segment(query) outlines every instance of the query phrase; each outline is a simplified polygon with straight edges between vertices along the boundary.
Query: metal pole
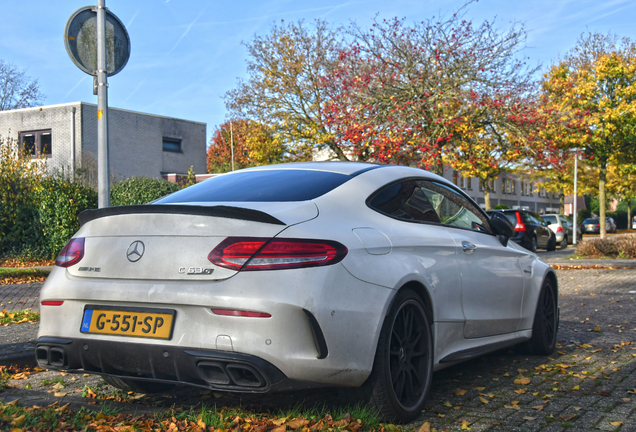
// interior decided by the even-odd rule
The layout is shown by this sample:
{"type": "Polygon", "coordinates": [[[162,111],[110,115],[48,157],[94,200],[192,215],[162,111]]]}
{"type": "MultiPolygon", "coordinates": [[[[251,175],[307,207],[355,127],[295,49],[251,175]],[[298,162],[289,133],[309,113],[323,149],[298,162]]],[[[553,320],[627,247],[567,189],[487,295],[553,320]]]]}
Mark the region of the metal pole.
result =
{"type": "Polygon", "coordinates": [[[110,207],[109,166],[108,143],[108,122],[107,73],[106,33],[105,22],[105,0],[97,0],[96,18],[97,22],[97,81],[98,87],[97,91],[98,101],[97,113],[98,157],[98,208],[110,207]]]}
{"type": "Polygon", "coordinates": [[[76,107],[71,107],[71,122],[70,127],[71,143],[70,166],[70,175],[71,181],[75,181],[75,149],[76,145],[75,128],[75,119],[76,107]]]}
{"type": "Polygon", "coordinates": [[[233,140],[233,134],[232,121],[230,121],[231,137],[231,163],[232,171],[234,171],[234,159],[233,140]]]}
{"type": "Polygon", "coordinates": [[[578,199],[577,192],[577,165],[578,155],[577,153],[578,149],[575,149],[574,154],[574,185],[573,208],[573,231],[574,235],[573,244],[576,248],[577,240],[577,233],[578,229],[577,222],[577,197],[578,199]]]}

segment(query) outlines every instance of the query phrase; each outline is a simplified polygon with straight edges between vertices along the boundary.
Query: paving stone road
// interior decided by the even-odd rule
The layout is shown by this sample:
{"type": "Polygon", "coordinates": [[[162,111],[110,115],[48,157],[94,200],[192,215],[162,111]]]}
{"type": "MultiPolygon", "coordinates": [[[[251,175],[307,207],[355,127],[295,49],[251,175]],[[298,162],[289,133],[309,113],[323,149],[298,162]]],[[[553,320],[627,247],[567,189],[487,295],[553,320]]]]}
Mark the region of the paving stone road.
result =
{"type": "MultiPolygon", "coordinates": [[[[636,270],[559,270],[561,318],[557,351],[551,356],[528,356],[512,350],[503,350],[435,373],[430,398],[420,418],[407,427],[417,429],[426,421],[436,431],[461,431],[463,426],[473,431],[636,431],[636,342],[636,270]]],[[[327,389],[263,396],[216,396],[194,389],[185,389],[166,397],[143,397],[126,404],[116,404],[121,410],[141,412],[175,405],[186,407],[203,403],[277,410],[295,406],[303,399],[307,405],[329,403],[333,398],[333,390],[327,389]]],[[[88,406],[95,401],[80,397],[84,384],[96,388],[99,394],[111,394],[112,388],[98,385],[99,378],[76,375],[74,382],[65,376],[65,396],[56,398],[49,385],[42,384],[43,378],[60,377],[59,372],[44,372],[11,382],[14,387],[0,394],[0,399],[7,401],[20,397],[25,404],[46,404],[58,399],[60,404],[71,402],[73,406],[88,406]]],[[[0,352],[5,340],[23,329],[25,334],[35,335],[36,325],[21,324],[0,328],[0,352]]],[[[19,298],[38,296],[33,286],[9,289],[24,290],[19,298]]]]}

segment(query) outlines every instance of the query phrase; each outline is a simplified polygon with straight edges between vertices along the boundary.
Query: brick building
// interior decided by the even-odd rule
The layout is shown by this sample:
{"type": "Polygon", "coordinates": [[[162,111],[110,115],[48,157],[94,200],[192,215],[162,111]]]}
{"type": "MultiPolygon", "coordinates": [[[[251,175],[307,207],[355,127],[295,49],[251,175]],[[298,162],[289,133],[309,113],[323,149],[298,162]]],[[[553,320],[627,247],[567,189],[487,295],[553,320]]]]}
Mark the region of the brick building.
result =
{"type": "MultiPolygon", "coordinates": [[[[169,173],[185,174],[192,165],[196,173],[206,173],[206,124],[197,122],[113,108],[109,108],[109,155],[111,176],[120,179],[136,176],[160,177],[169,173]]],[[[48,169],[72,172],[97,161],[97,105],[81,102],[6,111],[0,111],[0,137],[15,139],[34,157],[46,156],[48,169]]]]}

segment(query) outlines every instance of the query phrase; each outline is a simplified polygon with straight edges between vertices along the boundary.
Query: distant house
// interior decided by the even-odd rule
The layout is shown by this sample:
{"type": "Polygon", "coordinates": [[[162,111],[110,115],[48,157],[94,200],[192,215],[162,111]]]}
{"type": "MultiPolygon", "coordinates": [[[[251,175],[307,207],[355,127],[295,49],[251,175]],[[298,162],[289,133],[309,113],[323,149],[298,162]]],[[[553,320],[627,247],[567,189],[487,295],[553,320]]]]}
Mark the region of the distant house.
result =
{"type": "MultiPolygon", "coordinates": [[[[548,192],[542,187],[540,182],[517,174],[504,173],[493,182],[490,196],[491,206],[504,205],[511,209],[523,209],[541,214],[546,213],[559,213],[559,197],[557,193],[548,192]]],[[[483,208],[485,205],[483,187],[478,178],[462,177],[460,172],[449,169],[444,172],[444,177],[448,179],[461,188],[483,208]]]]}
{"type": "MultiPolygon", "coordinates": [[[[109,108],[109,153],[111,177],[122,179],[134,176],[145,176],[159,178],[168,173],[186,174],[192,165],[196,173],[206,173],[206,123],[197,122],[113,108],[109,108]]],[[[0,111],[0,136],[18,140],[21,146],[34,157],[46,156],[48,170],[63,170],[71,174],[90,165],[96,166],[97,154],[97,105],[81,102],[6,111],[0,111]]]]}

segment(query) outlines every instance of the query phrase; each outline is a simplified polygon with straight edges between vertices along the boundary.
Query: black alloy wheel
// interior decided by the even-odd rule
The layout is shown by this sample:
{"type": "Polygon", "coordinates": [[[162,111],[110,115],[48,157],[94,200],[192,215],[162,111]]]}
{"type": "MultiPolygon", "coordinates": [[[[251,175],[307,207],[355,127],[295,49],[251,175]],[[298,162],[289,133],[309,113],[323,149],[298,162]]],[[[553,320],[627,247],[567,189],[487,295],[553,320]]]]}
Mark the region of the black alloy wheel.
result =
{"type": "Polygon", "coordinates": [[[433,348],[431,327],[422,301],[416,293],[406,288],[398,293],[391,309],[384,322],[379,341],[372,373],[367,382],[372,404],[377,408],[386,421],[408,422],[418,418],[430,390],[433,371],[433,348]]]}
{"type": "Polygon", "coordinates": [[[550,237],[549,239],[546,247],[547,251],[552,251],[556,250],[557,243],[556,242],[556,235],[551,232],[553,231],[550,231],[550,237]]]}
{"type": "Polygon", "coordinates": [[[534,253],[536,253],[537,249],[537,242],[536,235],[532,235],[531,242],[529,250],[534,253]]]}
{"type": "Polygon", "coordinates": [[[552,281],[546,280],[543,285],[536,310],[531,339],[524,343],[526,353],[537,355],[549,355],[555,350],[559,319],[558,314],[558,304],[555,290],[552,286],[552,281]]]}

